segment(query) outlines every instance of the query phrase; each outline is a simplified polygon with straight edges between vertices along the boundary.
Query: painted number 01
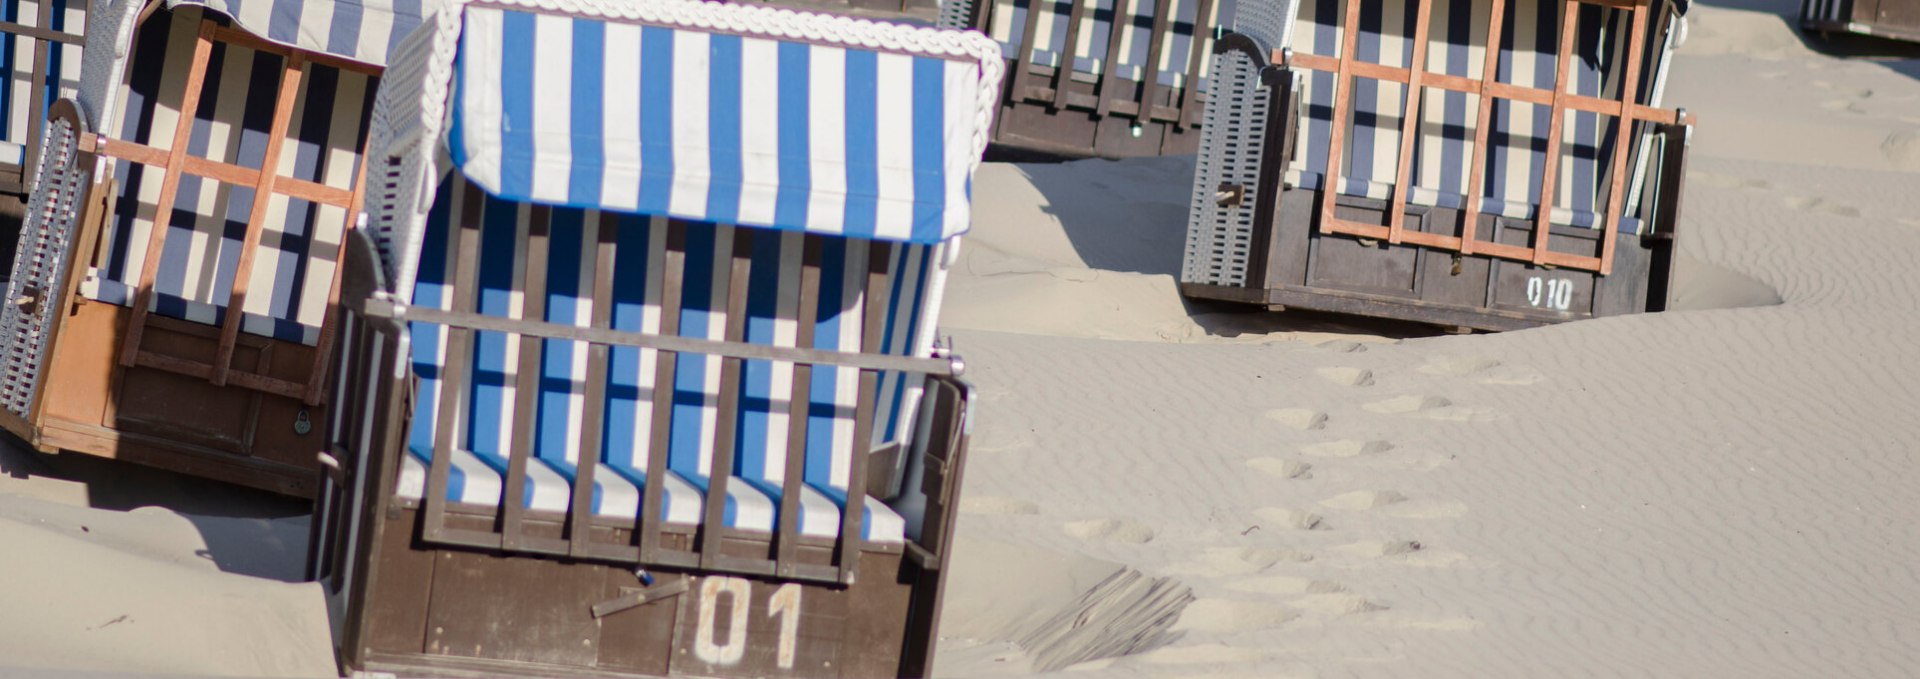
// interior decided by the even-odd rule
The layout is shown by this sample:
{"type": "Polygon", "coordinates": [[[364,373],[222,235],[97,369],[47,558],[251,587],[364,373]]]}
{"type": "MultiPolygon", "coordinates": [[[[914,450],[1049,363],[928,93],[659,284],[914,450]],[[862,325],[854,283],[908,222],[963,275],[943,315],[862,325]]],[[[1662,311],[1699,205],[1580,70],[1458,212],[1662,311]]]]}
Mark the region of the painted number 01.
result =
{"type": "MultiPolygon", "coordinates": [[[[730,577],[712,577],[702,581],[696,624],[696,636],[693,650],[698,659],[710,665],[731,666],[741,662],[747,648],[747,629],[750,605],[751,583],[745,579],[730,577]],[[729,597],[731,614],[728,621],[724,644],[715,642],[721,622],[716,619],[719,599],[729,597]]],[[[802,590],[797,584],[788,583],[780,586],[769,599],[768,616],[780,619],[776,660],[779,669],[792,669],[795,662],[797,635],[802,590]]]]}
{"type": "Polygon", "coordinates": [[[1565,311],[1571,307],[1574,286],[1572,281],[1558,278],[1546,279],[1537,276],[1528,278],[1526,291],[1528,302],[1533,306],[1565,311]]]}

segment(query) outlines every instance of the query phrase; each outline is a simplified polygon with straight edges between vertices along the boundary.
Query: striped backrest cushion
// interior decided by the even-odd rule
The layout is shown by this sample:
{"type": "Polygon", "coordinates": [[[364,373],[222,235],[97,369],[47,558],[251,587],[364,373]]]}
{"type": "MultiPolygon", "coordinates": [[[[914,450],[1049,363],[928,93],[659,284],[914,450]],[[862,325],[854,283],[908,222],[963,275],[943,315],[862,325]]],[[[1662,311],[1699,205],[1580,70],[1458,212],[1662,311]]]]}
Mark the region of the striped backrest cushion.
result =
{"type": "MultiPolygon", "coordinates": [[[[337,253],[347,219],[343,209],[274,194],[270,202],[245,301],[242,331],[293,342],[315,343],[327,311],[337,253]]],[[[161,315],[207,324],[222,324],[254,200],[254,187],[228,184],[184,173],[156,270],[153,311],[161,315]]],[[[350,191],[357,175],[377,78],[324,65],[307,64],[277,171],[281,175],[350,191]]],[[[265,154],[284,57],[246,47],[214,42],[187,149],[188,155],[257,169],[265,154]]],[[[122,94],[124,102],[117,138],[167,150],[172,146],[201,15],[198,9],[157,12],[139,27],[122,94]]],[[[158,168],[122,160],[115,165],[118,192],[104,231],[102,257],[83,291],[91,299],[129,305],[143,265],[165,174],[158,168]]]]}
{"type": "MultiPolygon", "coordinates": [[[[428,222],[411,304],[450,310],[457,295],[449,233],[455,224],[479,221],[476,303],[480,314],[524,319],[527,236],[536,210],[547,212],[549,238],[543,319],[548,322],[588,326],[596,304],[611,304],[610,323],[617,330],[658,335],[663,326],[668,219],[565,207],[545,208],[488,195],[456,171],[440,183],[428,222]],[[615,262],[610,299],[593,299],[595,253],[603,229],[610,229],[615,262]]],[[[880,354],[928,354],[930,294],[940,283],[930,255],[936,246],[890,244],[887,289],[857,295],[871,241],[683,221],[686,239],[677,335],[724,339],[730,259],[736,241],[745,241],[752,255],[743,340],[761,344],[795,346],[800,319],[815,317],[813,348],[859,352],[867,299],[888,305],[880,354]],[[820,287],[817,310],[799,309],[802,256],[809,243],[820,250],[820,287]]],[[[585,342],[546,341],[537,367],[520,365],[521,337],[479,331],[475,337],[471,385],[453,444],[504,470],[515,431],[518,374],[538,370],[532,438],[535,457],[571,464],[578,462],[588,387],[585,342]]],[[[656,384],[659,351],[613,346],[605,386],[602,463],[627,473],[644,472],[652,455],[654,417],[671,417],[666,467],[683,477],[699,480],[711,475],[720,390],[720,360],[700,354],[679,354],[671,384],[656,384]]],[[[795,367],[783,362],[745,361],[741,382],[733,474],[777,489],[788,457],[787,405],[795,367]]],[[[810,385],[804,479],[819,490],[844,492],[855,452],[868,449],[852,440],[857,370],[815,369],[810,385]]],[[[424,458],[434,447],[447,342],[446,327],[416,322],[411,325],[412,369],[419,382],[408,447],[424,458]]],[[[919,383],[908,376],[890,372],[881,377],[874,442],[904,439],[919,395],[919,383]]]]}

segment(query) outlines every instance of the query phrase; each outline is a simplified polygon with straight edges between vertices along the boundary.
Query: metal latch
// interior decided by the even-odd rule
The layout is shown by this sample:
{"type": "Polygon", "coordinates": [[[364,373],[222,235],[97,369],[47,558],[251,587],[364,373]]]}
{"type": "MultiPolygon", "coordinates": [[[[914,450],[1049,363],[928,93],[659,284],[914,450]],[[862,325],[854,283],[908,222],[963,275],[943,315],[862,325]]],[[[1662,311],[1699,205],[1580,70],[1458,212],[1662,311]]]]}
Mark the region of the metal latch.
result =
{"type": "Polygon", "coordinates": [[[12,300],[13,304],[19,307],[24,314],[35,315],[44,299],[44,293],[38,286],[26,286],[21,295],[12,300]]]}
{"type": "Polygon", "coordinates": [[[1221,182],[1214,195],[1214,200],[1219,207],[1235,207],[1243,204],[1245,193],[1245,186],[1237,184],[1221,182]]]}

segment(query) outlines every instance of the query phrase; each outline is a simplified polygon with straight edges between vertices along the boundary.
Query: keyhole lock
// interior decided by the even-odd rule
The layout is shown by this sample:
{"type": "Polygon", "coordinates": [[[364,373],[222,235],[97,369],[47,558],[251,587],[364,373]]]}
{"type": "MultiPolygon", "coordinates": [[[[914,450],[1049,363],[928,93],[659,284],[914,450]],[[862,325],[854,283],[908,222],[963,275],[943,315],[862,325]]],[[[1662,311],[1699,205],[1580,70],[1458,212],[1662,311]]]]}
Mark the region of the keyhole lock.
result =
{"type": "Polygon", "coordinates": [[[312,425],[307,409],[302,409],[297,413],[293,428],[296,435],[305,436],[312,430],[312,425]]]}

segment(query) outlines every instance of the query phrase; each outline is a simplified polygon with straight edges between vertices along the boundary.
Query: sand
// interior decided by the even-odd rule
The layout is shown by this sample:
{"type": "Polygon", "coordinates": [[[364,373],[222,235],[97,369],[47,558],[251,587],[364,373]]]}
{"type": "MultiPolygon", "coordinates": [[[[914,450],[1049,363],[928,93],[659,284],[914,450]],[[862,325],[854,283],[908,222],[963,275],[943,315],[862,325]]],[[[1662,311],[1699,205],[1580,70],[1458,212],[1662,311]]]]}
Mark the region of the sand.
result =
{"type": "MultiPolygon", "coordinates": [[[[1920,250],[1920,49],[1883,57],[1816,52],[1790,27],[1797,2],[1744,0],[1696,5],[1690,38],[1674,60],[1668,100],[1699,115],[1683,211],[1675,311],[1493,335],[1442,336],[1423,326],[1185,303],[1175,292],[1192,160],[1179,158],[982,167],[975,227],[950,286],[944,326],[969,364],[980,398],[937,669],[951,677],[1057,673],[1075,676],[1909,676],[1920,663],[1920,462],[1914,454],[1920,276],[1909,263],[1920,250]]],[[[7,453],[0,464],[0,668],[270,676],[331,674],[328,628],[319,588],[297,581],[306,519],[283,505],[181,487],[156,491],[95,466],[7,453]]]]}

